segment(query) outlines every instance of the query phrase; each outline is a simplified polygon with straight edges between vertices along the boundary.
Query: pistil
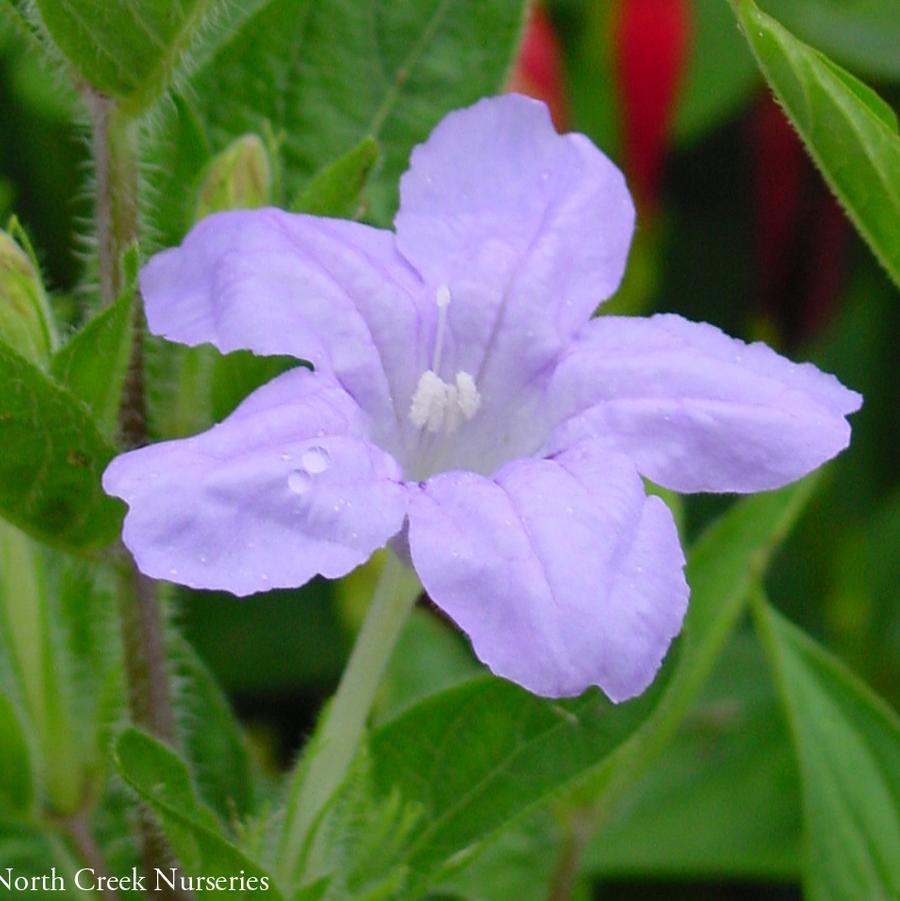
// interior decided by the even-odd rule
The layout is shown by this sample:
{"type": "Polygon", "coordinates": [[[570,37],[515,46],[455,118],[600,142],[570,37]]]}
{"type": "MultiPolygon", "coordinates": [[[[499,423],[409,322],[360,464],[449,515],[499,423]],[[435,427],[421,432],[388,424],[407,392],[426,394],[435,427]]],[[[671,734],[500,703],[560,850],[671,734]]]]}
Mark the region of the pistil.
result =
{"type": "Polygon", "coordinates": [[[474,378],[467,371],[458,371],[453,382],[444,381],[438,374],[446,331],[447,312],[451,299],[451,294],[447,285],[442,285],[437,289],[436,300],[438,315],[431,369],[425,371],[420,378],[410,406],[409,419],[418,428],[423,428],[432,433],[452,434],[463,420],[470,420],[480,408],[481,400],[474,378]]]}

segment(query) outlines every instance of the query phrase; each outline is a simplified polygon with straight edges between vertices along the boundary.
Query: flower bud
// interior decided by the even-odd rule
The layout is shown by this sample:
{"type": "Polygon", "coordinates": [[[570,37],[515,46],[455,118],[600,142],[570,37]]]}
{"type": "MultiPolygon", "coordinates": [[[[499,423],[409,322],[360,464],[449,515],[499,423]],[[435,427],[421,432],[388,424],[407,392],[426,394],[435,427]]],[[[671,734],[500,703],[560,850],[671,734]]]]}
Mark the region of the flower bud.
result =
{"type": "Polygon", "coordinates": [[[267,151],[261,139],[257,135],[249,134],[239,138],[210,162],[198,194],[195,212],[195,221],[214,212],[233,209],[246,209],[259,207],[269,203],[271,187],[271,169],[267,151]]]}
{"type": "Polygon", "coordinates": [[[46,364],[56,344],[55,330],[48,302],[40,276],[30,258],[8,233],[0,230],[0,338],[30,361],[42,366],[46,364]]]}

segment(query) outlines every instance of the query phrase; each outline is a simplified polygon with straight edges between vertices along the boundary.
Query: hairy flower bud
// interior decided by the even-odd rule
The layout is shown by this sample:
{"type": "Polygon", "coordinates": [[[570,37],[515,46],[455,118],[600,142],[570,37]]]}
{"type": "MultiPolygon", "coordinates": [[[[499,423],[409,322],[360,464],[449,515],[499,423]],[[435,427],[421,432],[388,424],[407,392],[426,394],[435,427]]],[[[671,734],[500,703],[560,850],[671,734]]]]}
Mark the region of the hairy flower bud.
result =
{"type": "Polygon", "coordinates": [[[211,161],[198,194],[194,220],[198,220],[209,214],[225,210],[256,208],[267,204],[270,200],[271,186],[271,169],[267,151],[261,139],[251,133],[239,138],[211,161]]]}
{"type": "Polygon", "coordinates": [[[0,230],[0,338],[29,360],[40,365],[46,364],[56,344],[54,324],[40,275],[29,257],[8,233],[0,230]]]}

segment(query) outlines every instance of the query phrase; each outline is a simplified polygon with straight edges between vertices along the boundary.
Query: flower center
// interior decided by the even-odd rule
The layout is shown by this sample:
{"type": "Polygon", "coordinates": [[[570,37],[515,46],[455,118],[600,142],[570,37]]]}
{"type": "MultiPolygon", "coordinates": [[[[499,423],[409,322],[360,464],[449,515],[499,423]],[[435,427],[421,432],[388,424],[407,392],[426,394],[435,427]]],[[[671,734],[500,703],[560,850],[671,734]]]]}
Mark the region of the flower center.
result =
{"type": "Polygon", "coordinates": [[[481,398],[473,377],[467,371],[458,371],[453,381],[445,381],[438,375],[446,329],[447,310],[451,299],[449,288],[444,284],[437,290],[436,303],[438,310],[438,318],[433,356],[431,368],[423,373],[419,380],[410,405],[409,418],[415,427],[434,433],[442,432],[452,434],[463,419],[469,420],[476,414],[481,404],[481,398]]]}

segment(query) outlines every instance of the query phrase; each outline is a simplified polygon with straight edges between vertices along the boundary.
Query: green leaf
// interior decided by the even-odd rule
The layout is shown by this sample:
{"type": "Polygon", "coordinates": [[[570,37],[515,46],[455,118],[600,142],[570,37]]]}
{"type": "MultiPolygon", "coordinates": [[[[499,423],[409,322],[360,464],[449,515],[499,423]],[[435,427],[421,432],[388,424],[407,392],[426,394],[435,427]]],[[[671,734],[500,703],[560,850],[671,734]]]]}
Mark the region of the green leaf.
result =
{"type": "Polygon", "coordinates": [[[37,539],[66,550],[87,551],[108,545],[118,537],[124,506],[105,494],[100,485],[100,476],[116,449],[103,437],[88,411],[68,390],[51,382],[35,367],[4,345],[0,344],[0,461],[0,514],[37,539]]]}
{"type": "Polygon", "coordinates": [[[132,321],[134,282],[129,278],[130,286],[113,305],[94,316],[53,355],[50,367],[52,375],[90,408],[98,425],[107,436],[112,437],[116,434],[119,409],[132,347],[132,321]]]}
{"type": "Polygon", "coordinates": [[[300,364],[295,357],[285,356],[258,356],[249,351],[240,350],[225,354],[217,354],[212,364],[210,392],[212,417],[218,422],[232,412],[245,397],[277,376],[300,364]]]}
{"type": "MultiPolygon", "coordinates": [[[[581,819],[580,829],[590,831],[592,825],[623,809],[635,786],[659,759],[664,769],[669,761],[672,743],[729,641],[755,579],[764,571],[772,551],[785,536],[812,493],[816,479],[810,478],[777,491],[753,496],[739,501],[708,528],[689,552],[687,576],[693,593],[672,676],[645,724],[606,761],[570,792],[564,803],[581,819]]],[[[533,845],[533,836],[527,831],[509,836],[505,843],[519,854],[533,845]]],[[[479,744],[480,736],[466,728],[465,734],[474,746],[479,744]]],[[[596,841],[603,843],[603,834],[596,841]]]]}
{"type": "Polygon", "coordinates": [[[609,808],[648,769],[668,746],[694,703],[728,642],[740,615],[745,609],[751,588],[764,573],[772,553],[790,530],[812,494],[818,477],[814,475],[779,490],[748,497],[736,503],[701,535],[689,552],[686,574],[691,590],[690,604],[682,633],[680,659],[664,697],[646,728],[622,749],[610,770],[583,794],[583,802],[609,808]]]}
{"type": "Polygon", "coordinates": [[[424,813],[422,825],[404,851],[403,861],[412,869],[412,885],[404,897],[417,898],[451,860],[579,778],[603,765],[606,757],[644,723],[658,701],[666,681],[665,671],[643,697],[615,707],[595,689],[575,700],[555,702],[536,697],[509,683],[485,676],[433,696],[374,733],[371,746],[373,777],[377,793],[383,798],[397,791],[405,805],[418,805],[424,813]]]}
{"type": "Polygon", "coordinates": [[[900,76],[900,18],[895,0],[776,0],[761,0],[759,5],[767,12],[775,16],[804,40],[832,55],[841,62],[873,78],[899,80],[900,76]]]}
{"type": "Polygon", "coordinates": [[[792,881],[799,875],[801,842],[800,787],[788,731],[780,713],[778,699],[759,644],[748,629],[736,634],[723,654],[700,699],[684,719],[673,742],[615,810],[607,811],[608,819],[585,853],[583,870],[595,875],[611,876],[638,872],[656,877],[705,878],[720,876],[792,881]]]}
{"type": "Polygon", "coordinates": [[[391,656],[374,712],[376,721],[383,722],[390,720],[430,695],[481,674],[481,668],[459,634],[430,611],[414,608],[391,656]]]}
{"type": "Polygon", "coordinates": [[[36,0],[44,24],[56,44],[76,70],[94,87],[105,93],[123,100],[131,111],[140,110],[164,90],[194,31],[210,4],[210,0],[36,0]]]}
{"type": "Polygon", "coordinates": [[[778,682],[793,734],[802,777],[807,838],[805,885],[810,899],[900,898],[900,722],[894,712],[829,653],[759,598],[754,608],[759,628],[778,682]]]}
{"type": "Polygon", "coordinates": [[[900,285],[900,175],[900,141],[895,117],[877,95],[816,51],[799,41],[749,0],[736,0],[736,9],[746,37],[766,78],[829,184],[841,201],[858,229],[895,282],[900,285]]]}
{"type": "Polygon", "coordinates": [[[367,137],[351,150],[319,171],[290,206],[293,211],[315,215],[342,218],[359,218],[365,203],[363,193],[366,182],[379,154],[378,142],[371,137],[367,137]]]}
{"type": "Polygon", "coordinates": [[[30,750],[21,720],[15,707],[9,698],[0,693],[0,814],[27,817],[34,799],[34,786],[30,750]]]}
{"type": "Polygon", "coordinates": [[[227,700],[207,668],[187,641],[176,634],[170,642],[173,673],[178,690],[176,701],[185,751],[200,795],[218,814],[222,822],[228,823],[236,816],[242,818],[250,812],[253,802],[253,785],[245,740],[227,700]]]}
{"type": "Polygon", "coordinates": [[[224,836],[214,814],[198,800],[186,766],[174,752],[139,730],[129,727],[120,736],[115,747],[116,764],[123,778],[158,815],[164,832],[186,873],[206,877],[233,877],[243,872],[246,878],[265,879],[270,887],[268,892],[231,890],[229,897],[253,899],[261,896],[276,899],[282,899],[280,891],[272,884],[271,877],[224,836]]]}
{"type": "Polygon", "coordinates": [[[396,205],[398,175],[406,168],[411,147],[423,139],[445,112],[499,90],[506,77],[524,20],[524,0],[427,0],[372,5],[352,0],[335,0],[325,3],[272,0],[261,2],[235,35],[212,54],[192,80],[191,96],[217,150],[244,132],[266,134],[265,124],[282,142],[286,181],[286,197],[293,197],[307,179],[369,137],[379,140],[384,162],[371,181],[369,192],[372,219],[387,224],[396,205]]]}

